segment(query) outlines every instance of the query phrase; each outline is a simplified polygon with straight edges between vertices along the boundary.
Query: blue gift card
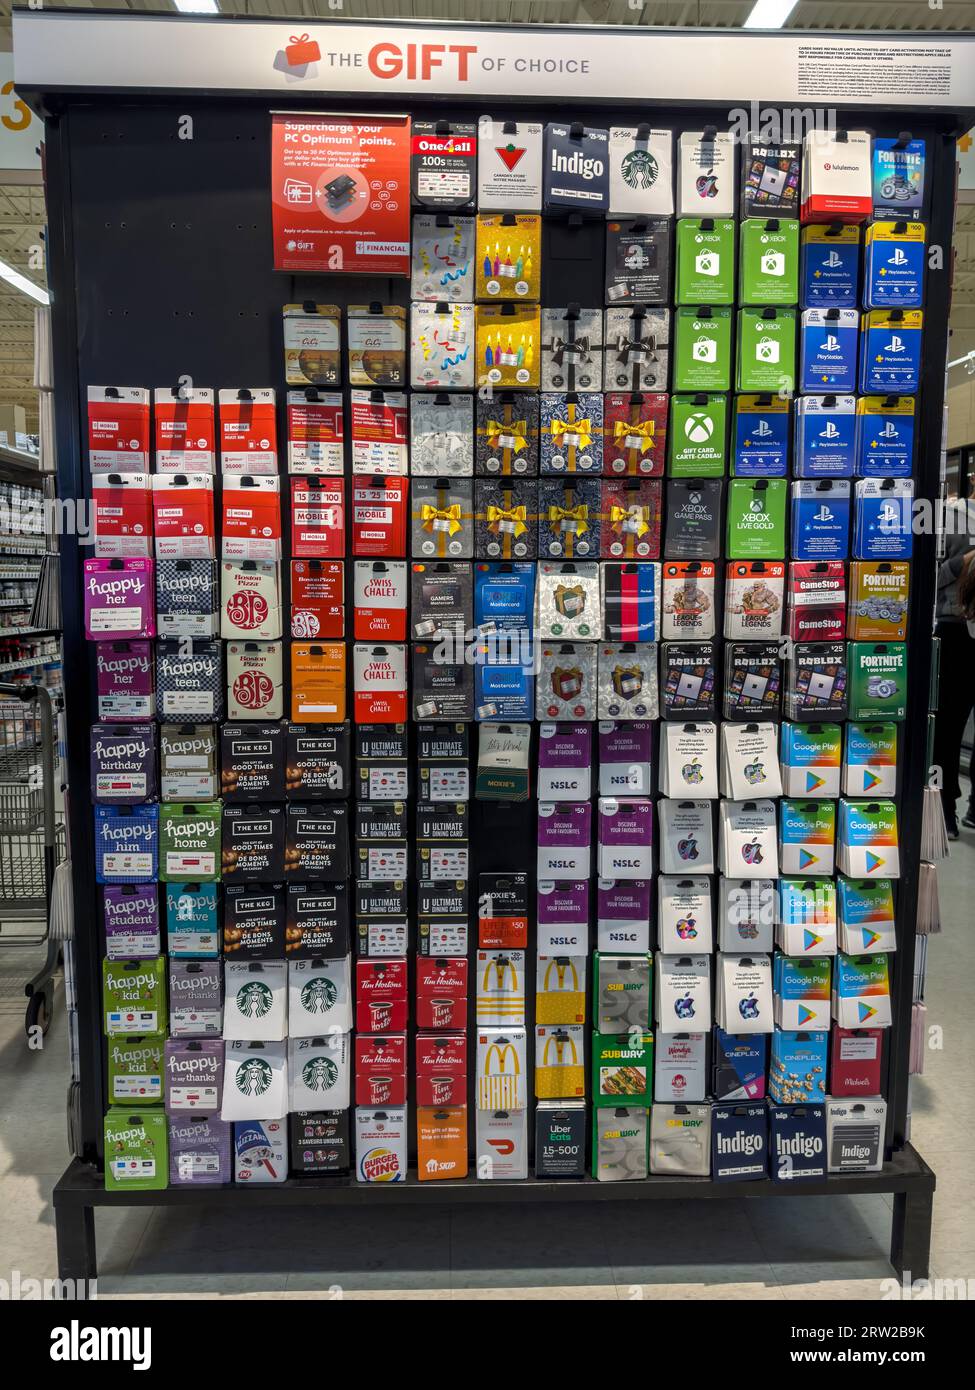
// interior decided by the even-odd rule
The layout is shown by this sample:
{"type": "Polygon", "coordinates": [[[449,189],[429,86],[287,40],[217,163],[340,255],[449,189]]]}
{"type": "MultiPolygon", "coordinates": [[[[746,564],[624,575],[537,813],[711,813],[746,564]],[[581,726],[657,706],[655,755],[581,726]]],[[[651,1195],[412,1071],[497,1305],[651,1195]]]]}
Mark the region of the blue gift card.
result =
{"type": "Polygon", "coordinates": [[[925,141],[919,139],[902,142],[900,138],[880,137],[873,141],[872,174],[872,196],[874,218],[922,220],[925,197],[926,159],[925,141]]]}
{"type": "Polygon", "coordinates": [[[769,1126],[770,1171],[774,1182],[822,1180],[827,1175],[826,1120],[825,1105],[778,1105],[770,1104],[768,1108],[769,1126]]]}
{"type": "Polygon", "coordinates": [[[534,608],[535,564],[523,561],[478,563],[475,567],[475,624],[482,631],[513,629],[532,631],[534,608]]]}
{"type": "Polygon", "coordinates": [[[919,308],[923,303],[923,284],[925,257],[925,229],[922,223],[875,223],[868,232],[864,289],[864,305],[868,308],[896,307],[919,308]]]}
{"type": "Polygon", "coordinates": [[[816,478],[850,477],[854,472],[856,431],[856,398],[851,395],[801,396],[796,404],[796,430],[794,471],[795,477],[816,478]]]}
{"type": "Polygon", "coordinates": [[[803,308],[854,308],[857,304],[859,261],[859,230],[857,226],[833,225],[814,225],[803,228],[801,239],[801,304],[803,308]]]}
{"type": "Polygon", "coordinates": [[[914,402],[912,397],[860,397],[857,403],[856,475],[864,477],[909,477],[912,471],[914,447],[914,402]]]}
{"type": "Polygon", "coordinates": [[[489,664],[479,661],[475,668],[475,711],[477,721],[531,721],[534,715],[534,682],[530,669],[518,664],[489,664]]]}
{"type": "Polygon", "coordinates": [[[853,554],[856,559],[909,559],[912,553],[913,485],[909,479],[876,479],[862,479],[856,486],[853,554]]]}
{"type": "Polygon", "coordinates": [[[768,1123],[766,1105],[753,1103],[734,1106],[716,1104],[712,1109],[712,1180],[717,1181],[756,1180],[766,1177],[768,1157],[768,1123]]]}
{"type": "Polygon", "coordinates": [[[860,390],[864,393],[893,393],[912,395],[918,391],[923,317],[922,310],[872,310],[864,315],[861,350],[860,390]]]}
{"type": "Polygon", "coordinates": [[[856,390],[856,367],[859,330],[859,313],[853,309],[830,308],[825,310],[809,309],[803,311],[800,345],[800,382],[802,391],[847,393],[856,390]]]}
{"type": "Polygon", "coordinates": [[[96,883],[153,883],[158,879],[159,808],[157,804],[143,803],[127,807],[95,806],[95,839],[96,883]]]}
{"type": "Polygon", "coordinates": [[[716,1026],[714,1033],[713,1088],[717,1100],[755,1100],[765,1097],[765,1083],[767,1048],[767,1034],[731,1034],[716,1026]]]}
{"type": "Polygon", "coordinates": [[[809,1032],[789,1031],[776,1028],[771,1037],[769,1080],[769,1095],[778,1104],[805,1104],[825,1098],[827,1065],[828,1033],[824,1031],[809,1032]]]}
{"type": "Polygon", "coordinates": [[[805,561],[842,560],[847,558],[849,549],[850,501],[850,484],[848,480],[799,480],[792,483],[792,559],[805,561]]]}
{"type": "Polygon", "coordinates": [[[735,417],[735,444],[733,466],[734,475],[740,477],[784,477],[787,473],[789,425],[788,401],[771,395],[743,395],[736,398],[735,417]]]}

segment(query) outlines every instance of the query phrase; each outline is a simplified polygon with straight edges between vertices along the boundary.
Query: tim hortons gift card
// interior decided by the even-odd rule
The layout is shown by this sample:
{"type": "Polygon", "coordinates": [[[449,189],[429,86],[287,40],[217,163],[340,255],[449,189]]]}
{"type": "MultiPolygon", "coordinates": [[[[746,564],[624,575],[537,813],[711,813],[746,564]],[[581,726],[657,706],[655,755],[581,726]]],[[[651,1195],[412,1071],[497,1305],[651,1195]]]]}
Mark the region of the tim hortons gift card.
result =
{"type": "MultiPolygon", "coordinates": [[[[465,1105],[467,1096],[467,1041],[465,1032],[433,1032],[419,1031],[416,1040],[416,1068],[417,1104],[421,1106],[465,1105]]],[[[465,999],[464,1022],[466,1027],[466,1003],[465,999]]]]}

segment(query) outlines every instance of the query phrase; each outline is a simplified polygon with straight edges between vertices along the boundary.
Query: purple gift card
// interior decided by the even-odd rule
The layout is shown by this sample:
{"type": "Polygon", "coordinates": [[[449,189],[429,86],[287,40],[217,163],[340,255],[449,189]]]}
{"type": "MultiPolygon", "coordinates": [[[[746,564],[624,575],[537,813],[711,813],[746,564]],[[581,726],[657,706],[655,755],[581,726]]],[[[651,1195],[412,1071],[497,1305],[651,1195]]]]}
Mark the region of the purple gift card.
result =
{"type": "Polygon", "coordinates": [[[648,796],[651,792],[651,723],[644,721],[629,722],[599,722],[599,791],[601,796],[648,796]]]}
{"type": "Polygon", "coordinates": [[[182,1115],[169,1120],[169,1154],[170,1182],[174,1185],[197,1184],[226,1184],[232,1181],[231,1141],[232,1137],[232,1125],[218,1118],[199,1115],[182,1115]]]}
{"type": "Polygon", "coordinates": [[[96,648],[96,660],[98,711],[99,718],[108,721],[135,721],[153,718],[155,714],[154,679],[154,661],[152,643],[148,641],[99,642],[96,648]]]}
{"type": "Polygon", "coordinates": [[[599,951],[614,952],[642,952],[650,949],[650,922],[652,882],[648,879],[620,880],[599,880],[597,884],[597,943],[599,951]]]}
{"type": "Polygon", "coordinates": [[[104,723],[95,723],[90,732],[91,799],[98,804],[131,804],[155,799],[158,792],[156,725],[152,723],[128,723],[117,726],[104,723]]]}
{"type": "Polygon", "coordinates": [[[541,880],[577,880],[590,877],[591,807],[589,803],[539,803],[537,840],[538,846],[537,877],[541,880]]]}
{"type": "Polygon", "coordinates": [[[107,957],[112,960],[155,958],[160,954],[160,920],[157,888],[155,884],[107,884],[102,887],[103,912],[107,957]]]}
{"type": "Polygon", "coordinates": [[[155,635],[154,579],[154,561],[150,558],[91,558],[84,561],[84,606],[86,635],[90,640],[101,641],[151,637],[155,635]]]}
{"type": "Polygon", "coordinates": [[[222,962],[218,960],[207,961],[187,959],[171,959],[169,963],[170,1006],[169,1010],[170,1030],[173,1037],[189,1037],[212,1038],[222,1034],[223,978],[222,962]]]}
{"type": "Polygon", "coordinates": [[[165,1080],[165,1108],[169,1114],[195,1113],[200,1114],[217,1114],[221,1108],[225,1053],[223,1040],[194,1040],[170,1039],[165,1042],[164,1076],[165,1080]]]}
{"type": "Polygon", "coordinates": [[[640,879],[649,877],[652,873],[653,806],[650,800],[599,798],[599,876],[606,879],[640,879]]]}
{"type": "Polygon", "coordinates": [[[589,882],[584,880],[579,882],[539,882],[537,894],[537,951],[542,954],[558,953],[587,954],[589,947],[589,882]]]}
{"type": "Polygon", "coordinates": [[[541,723],[539,731],[538,779],[538,798],[545,801],[585,801],[591,795],[591,769],[592,753],[591,724],[560,723],[541,723]]]}

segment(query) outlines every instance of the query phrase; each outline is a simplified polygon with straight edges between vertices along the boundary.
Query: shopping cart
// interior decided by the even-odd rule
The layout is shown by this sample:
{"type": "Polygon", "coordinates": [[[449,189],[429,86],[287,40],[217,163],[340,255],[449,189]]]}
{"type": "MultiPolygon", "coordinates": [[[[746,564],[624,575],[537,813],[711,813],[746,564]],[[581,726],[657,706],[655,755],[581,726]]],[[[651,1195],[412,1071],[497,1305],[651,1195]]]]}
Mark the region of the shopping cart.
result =
{"type": "Polygon", "coordinates": [[[0,945],[5,951],[30,953],[21,958],[25,971],[36,962],[39,949],[44,949],[44,960],[23,986],[28,1001],[25,1020],[29,1038],[37,1025],[46,1033],[51,1021],[54,992],[53,985],[62,945],[50,933],[50,910],[55,869],[64,855],[65,840],[63,818],[56,809],[61,789],[55,772],[58,767],[55,718],[51,694],[44,685],[0,683],[0,945]]]}

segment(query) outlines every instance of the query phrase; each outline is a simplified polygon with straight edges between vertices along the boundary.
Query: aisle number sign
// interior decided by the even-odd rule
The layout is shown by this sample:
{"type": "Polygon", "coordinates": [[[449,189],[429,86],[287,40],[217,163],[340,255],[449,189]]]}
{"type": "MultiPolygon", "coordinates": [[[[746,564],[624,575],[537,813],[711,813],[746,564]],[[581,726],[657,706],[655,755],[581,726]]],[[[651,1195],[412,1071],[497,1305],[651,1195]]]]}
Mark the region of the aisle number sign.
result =
{"type": "Polygon", "coordinates": [[[410,118],[404,115],[340,115],[272,112],[272,193],[274,269],[296,273],[315,273],[408,275],[410,271],[410,118]]]}

